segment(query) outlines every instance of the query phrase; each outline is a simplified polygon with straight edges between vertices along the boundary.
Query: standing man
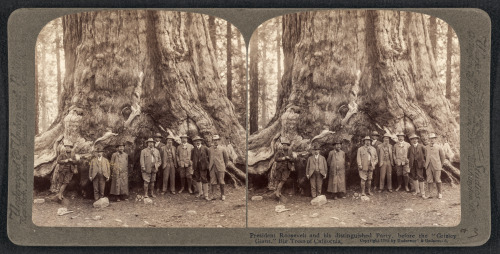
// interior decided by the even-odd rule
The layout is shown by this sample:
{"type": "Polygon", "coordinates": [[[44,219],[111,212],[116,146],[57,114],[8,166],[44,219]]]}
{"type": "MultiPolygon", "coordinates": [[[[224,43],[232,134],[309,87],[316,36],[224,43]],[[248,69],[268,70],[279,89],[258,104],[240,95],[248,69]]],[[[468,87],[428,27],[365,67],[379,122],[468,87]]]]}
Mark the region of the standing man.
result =
{"type": "Polygon", "coordinates": [[[430,145],[426,147],[426,158],[425,165],[427,177],[427,182],[429,185],[429,197],[431,192],[431,188],[430,187],[432,183],[435,183],[437,188],[438,198],[441,199],[442,197],[442,191],[441,172],[443,164],[445,159],[445,155],[442,148],[438,146],[435,142],[437,137],[433,132],[429,136],[430,145]]]}
{"type": "Polygon", "coordinates": [[[104,152],[102,148],[98,148],[96,152],[97,152],[97,156],[92,159],[90,163],[89,174],[89,179],[93,182],[94,198],[96,201],[104,197],[105,185],[106,182],[109,181],[110,175],[110,165],[108,160],[103,156],[103,152],[104,152]]]}
{"type": "MultiPolygon", "coordinates": [[[[188,135],[181,135],[181,144],[177,148],[178,173],[180,175],[181,187],[179,193],[183,192],[185,186],[185,182],[187,179],[188,190],[191,195],[192,191],[192,182],[193,170],[191,158],[193,147],[191,144],[187,143],[188,135]]],[[[199,193],[201,193],[201,189],[199,189],[199,193]]],[[[172,193],[175,194],[175,191],[172,193]]]]}
{"type": "Polygon", "coordinates": [[[398,185],[395,191],[399,191],[404,181],[404,187],[407,192],[411,191],[408,189],[409,178],[408,174],[410,172],[408,156],[408,152],[410,144],[404,141],[405,136],[401,131],[395,135],[397,135],[398,141],[393,147],[393,156],[395,163],[397,177],[398,185]]]}
{"type": "Polygon", "coordinates": [[[212,145],[209,150],[209,162],[210,178],[210,182],[212,186],[212,200],[216,199],[215,196],[215,192],[217,188],[217,184],[219,184],[221,193],[221,200],[223,201],[225,200],[224,187],[225,185],[224,178],[228,161],[228,156],[226,150],[218,145],[220,138],[218,135],[214,135],[212,139],[212,145]]]}
{"type": "Polygon", "coordinates": [[[191,153],[191,157],[193,172],[193,176],[196,183],[198,187],[199,192],[196,197],[202,197],[204,196],[206,200],[210,200],[208,196],[208,177],[209,155],[209,151],[207,147],[201,144],[202,138],[198,136],[196,136],[192,139],[194,143],[194,147],[191,153]]]}
{"type": "MultiPolygon", "coordinates": [[[[380,175],[380,167],[377,165],[375,165],[373,171],[373,182],[374,190],[378,188],[379,187],[380,175]]],[[[372,140],[371,146],[375,148],[375,150],[378,150],[378,146],[383,143],[381,142],[380,141],[380,135],[377,131],[373,131],[371,136],[372,140]]]]}
{"type": "Polygon", "coordinates": [[[58,180],[61,185],[57,196],[59,200],[64,200],[64,192],[67,186],[71,180],[74,174],[78,173],[76,162],[77,162],[75,155],[72,152],[73,145],[69,142],[64,144],[64,151],[58,156],[57,161],[59,165],[59,173],[58,180]]]}
{"type": "Polygon", "coordinates": [[[175,170],[177,167],[177,154],[175,146],[173,144],[173,136],[169,135],[166,138],[166,145],[160,148],[160,152],[162,164],[162,173],[163,177],[162,182],[162,187],[161,194],[163,195],[166,193],[168,184],[170,181],[170,190],[172,194],[175,194],[175,170]]]}
{"type": "Polygon", "coordinates": [[[327,165],[325,157],[319,154],[320,150],[319,147],[313,147],[313,154],[308,159],[306,167],[306,177],[310,180],[311,188],[311,193],[312,199],[320,195],[321,195],[323,179],[325,179],[327,174],[327,165]]]}
{"type": "Polygon", "coordinates": [[[290,174],[290,172],[295,170],[294,165],[294,160],[292,151],[289,148],[290,143],[283,139],[281,142],[282,147],[276,152],[274,159],[276,163],[276,169],[274,177],[275,182],[278,182],[278,185],[276,189],[275,194],[278,198],[281,197],[281,190],[284,184],[288,178],[290,174]]]}
{"type": "Polygon", "coordinates": [[[151,191],[151,197],[156,197],[154,193],[154,184],[156,180],[156,175],[161,164],[161,157],[159,151],[154,147],[155,141],[151,138],[146,141],[148,147],[147,147],[141,151],[141,155],[140,160],[141,167],[142,177],[144,181],[144,197],[148,199],[148,187],[151,191]]]}
{"type": "Polygon", "coordinates": [[[425,157],[425,150],[423,146],[418,141],[419,137],[414,133],[410,138],[411,145],[408,152],[408,156],[410,171],[410,177],[413,183],[415,192],[412,195],[416,195],[420,193],[423,199],[427,199],[425,192],[424,164],[426,160],[425,157]]]}
{"type": "Polygon", "coordinates": [[[392,166],[394,166],[392,147],[389,142],[390,140],[390,136],[387,132],[383,137],[383,143],[377,147],[378,153],[380,172],[380,187],[378,192],[384,191],[384,185],[387,178],[387,188],[389,192],[392,192],[392,166]]]}
{"type": "MultiPolygon", "coordinates": [[[[163,170],[158,170],[156,178],[156,189],[157,193],[161,191],[163,187],[163,170]]],[[[163,138],[161,133],[156,133],[154,137],[154,142],[155,140],[154,147],[159,151],[161,151],[161,149],[165,144],[161,142],[163,138]]]]}
{"type": "Polygon", "coordinates": [[[125,146],[122,142],[118,146],[118,151],[113,154],[111,158],[112,177],[110,194],[117,195],[116,202],[121,202],[120,197],[126,201],[129,193],[128,186],[128,167],[129,165],[128,154],[124,152],[125,146]]]}
{"type": "Polygon", "coordinates": [[[368,195],[372,195],[371,188],[371,183],[373,175],[373,171],[378,161],[378,158],[376,150],[371,144],[371,139],[368,135],[363,139],[364,145],[359,148],[358,147],[357,156],[358,171],[361,179],[361,195],[365,197],[365,183],[368,190],[368,195]]]}
{"type": "Polygon", "coordinates": [[[341,197],[345,198],[346,187],[345,178],[345,169],[346,161],[345,152],[341,150],[342,144],[340,140],[336,140],[338,141],[334,141],[334,148],[331,152],[330,150],[327,161],[327,165],[329,166],[329,170],[328,174],[329,176],[328,183],[328,187],[327,191],[333,193],[333,198],[336,199],[341,197]]]}

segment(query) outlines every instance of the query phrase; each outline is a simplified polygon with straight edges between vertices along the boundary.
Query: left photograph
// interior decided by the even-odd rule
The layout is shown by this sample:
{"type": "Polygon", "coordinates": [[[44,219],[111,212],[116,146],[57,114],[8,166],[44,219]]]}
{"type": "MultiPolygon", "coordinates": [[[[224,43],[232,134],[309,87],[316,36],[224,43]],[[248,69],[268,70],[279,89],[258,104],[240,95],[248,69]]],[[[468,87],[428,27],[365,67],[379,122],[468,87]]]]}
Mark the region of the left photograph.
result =
{"type": "Polygon", "coordinates": [[[42,29],[36,43],[35,66],[36,134],[35,138],[32,220],[35,225],[53,227],[188,227],[233,228],[246,226],[246,131],[246,69],[245,62],[246,52],[244,39],[236,28],[224,20],[213,16],[185,12],[130,10],[76,13],[53,20],[42,29]]]}

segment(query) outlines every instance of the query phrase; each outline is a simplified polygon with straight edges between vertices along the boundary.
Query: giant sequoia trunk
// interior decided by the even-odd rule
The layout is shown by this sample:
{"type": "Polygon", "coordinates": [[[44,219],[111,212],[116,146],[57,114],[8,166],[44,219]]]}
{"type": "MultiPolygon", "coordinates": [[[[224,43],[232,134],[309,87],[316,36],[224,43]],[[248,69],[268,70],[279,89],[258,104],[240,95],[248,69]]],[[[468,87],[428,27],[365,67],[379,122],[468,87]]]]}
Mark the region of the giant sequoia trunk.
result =
{"type": "Polygon", "coordinates": [[[74,152],[81,158],[79,168],[83,185],[88,177],[88,161],[96,146],[104,147],[106,156],[110,157],[117,142],[125,142],[134,166],[131,180],[140,180],[138,154],[144,146],[144,141],[155,133],[172,134],[178,143],[180,134],[186,133],[190,136],[199,135],[210,141],[213,134],[219,134],[222,138],[222,143],[228,146],[234,164],[230,164],[229,173],[233,180],[240,181],[244,178],[245,131],[237,120],[232,103],[226,97],[225,87],[220,81],[216,66],[216,60],[207,22],[201,14],[154,11],[105,11],[73,14],[63,17],[65,60],[66,69],[62,93],[60,97],[59,114],[51,129],[35,137],[35,161],[34,170],[35,182],[50,178],[57,169],[56,158],[65,140],[75,144],[74,152]]]}
{"type": "MultiPolygon", "coordinates": [[[[459,126],[450,110],[450,102],[445,98],[443,88],[437,84],[437,77],[433,52],[428,31],[424,21],[424,15],[410,12],[386,11],[338,11],[307,12],[283,16],[283,29],[284,73],[278,92],[277,108],[275,116],[266,128],[249,137],[248,171],[253,178],[264,180],[270,176],[273,168],[273,156],[279,145],[280,138],[286,138],[292,142],[291,148],[297,156],[296,171],[301,172],[305,166],[304,162],[312,145],[320,145],[324,156],[332,149],[332,141],[337,138],[352,141],[344,146],[350,161],[353,160],[361,139],[374,130],[384,133],[388,132],[395,137],[396,131],[403,131],[407,134],[416,133],[425,138],[431,132],[448,137],[452,148],[459,159],[459,126]]],[[[459,172],[448,163],[447,171],[453,180],[459,179],[459,172]]],[[[356,172],[355,164],[351,163],[350,170],[356,172]]]]}

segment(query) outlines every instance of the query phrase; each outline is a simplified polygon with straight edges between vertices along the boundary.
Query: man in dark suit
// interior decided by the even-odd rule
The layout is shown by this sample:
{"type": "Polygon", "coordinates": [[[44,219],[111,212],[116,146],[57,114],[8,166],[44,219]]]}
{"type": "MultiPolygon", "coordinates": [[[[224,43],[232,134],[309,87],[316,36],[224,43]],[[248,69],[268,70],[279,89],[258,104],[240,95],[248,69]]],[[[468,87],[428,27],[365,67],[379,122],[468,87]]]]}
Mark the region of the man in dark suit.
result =
{"type": "MultiPolygon", "coordinates": [[[[374,166],[373,173],[373,181],[374,191],[379,187],[380,183],[380,167],[378,164],[374,166]]],[[[372,132],[371,137],[371,146],[377,150],[378,152],[378,146],[383,143],[380,140],[380,135],[376,130],[372,132]]]]}
{"type": "Polygon", "coordinates": [[[425,150],[423,145],[418,143],[419,137],[415,134],[410,136],[411,145],[408,151],[408,157],[410,169],[410,178],[412,179],[415,191],[412,195],[416,195],[420,192],[423,199],[427,199],[427,196],[425,194],[425,179],[424,172],[425,154],[425,150]]]}
{"type": "Polygon", "coordinates": [[[208,194],[208,176],[209,170],[208,172],[209,160],[209,149],[205,146],[201,144],[202,138],[198,136],[196,136],[192,139],[194,143],[194,147],[191,153],[191,158],[193,170],[193,178],[197,185],[198,190],[200,190],[196,197],[202,197],[204,196],[206,200],[210,200],[208,194]]]}

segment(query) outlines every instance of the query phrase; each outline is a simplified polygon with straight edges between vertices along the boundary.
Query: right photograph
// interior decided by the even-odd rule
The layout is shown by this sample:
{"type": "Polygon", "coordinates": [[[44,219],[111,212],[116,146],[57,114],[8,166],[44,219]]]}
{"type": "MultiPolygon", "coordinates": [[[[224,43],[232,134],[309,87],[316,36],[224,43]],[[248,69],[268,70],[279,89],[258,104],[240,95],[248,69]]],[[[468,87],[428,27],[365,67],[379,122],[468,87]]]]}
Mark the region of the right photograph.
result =
{"type": "Polygon", "coordinates": [[[248,227],[448,227],[459,225],[461,218],[460,167],[460,45],[457,35],[449,24],[436,17],[416,12],[384,10],[332,10],[294,13],[274,18],[262,24],[252,35],[249,48],[248,161],[248,227]]]}

